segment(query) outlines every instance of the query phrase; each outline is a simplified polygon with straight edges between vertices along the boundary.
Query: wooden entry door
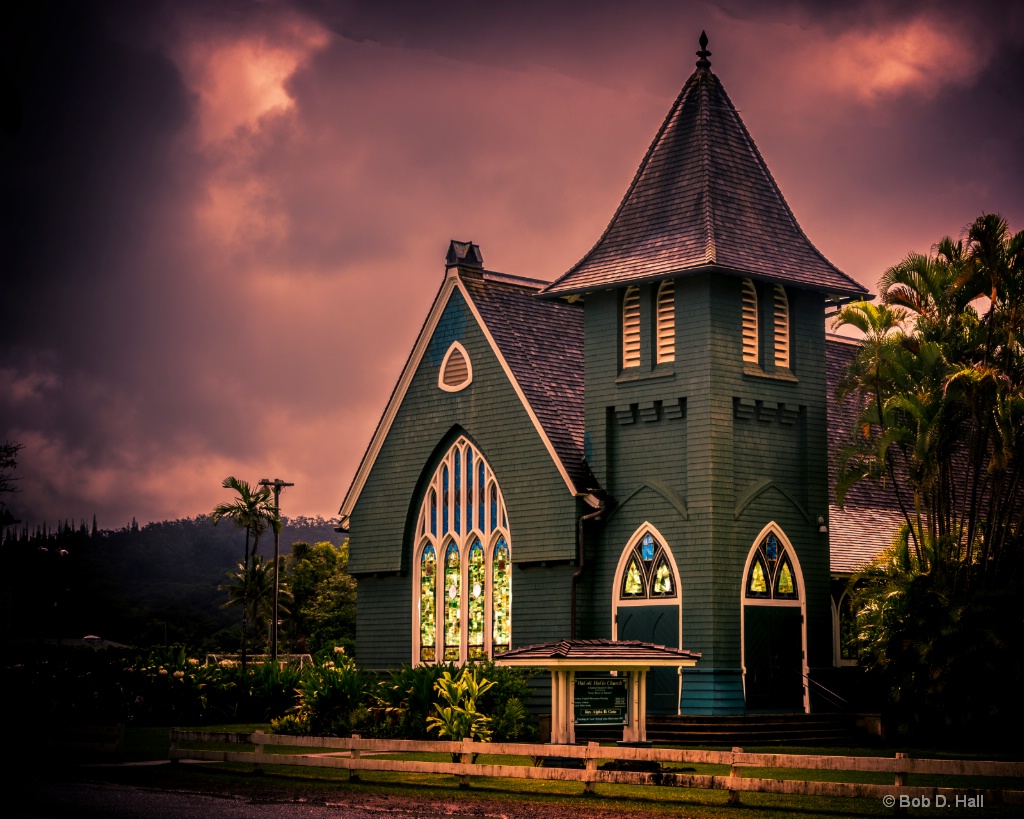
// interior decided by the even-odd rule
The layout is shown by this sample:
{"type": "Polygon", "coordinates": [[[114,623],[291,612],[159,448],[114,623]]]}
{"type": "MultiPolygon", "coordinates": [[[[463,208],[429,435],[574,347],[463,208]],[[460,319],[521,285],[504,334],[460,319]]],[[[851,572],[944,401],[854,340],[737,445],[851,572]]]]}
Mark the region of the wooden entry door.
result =
{"type": "MultiPolygon", "coordinates": [[[[638,640],[673,647],[679,647],[679,611],[676,605],[645,605],[641,606],[618,606],[618,640],[638,640]]],[[[652,713],[678,713],[679,678],[676,668],[652,668],[647,675],[647,712],[652,713]]]]}
{"type": "Polygon", "coordinates": [[[803,711],[803,656],[801,610],[797,607],[771,606],[749,606],[744,606],[744,651],[746,702],[747,710],[803,711]]]}

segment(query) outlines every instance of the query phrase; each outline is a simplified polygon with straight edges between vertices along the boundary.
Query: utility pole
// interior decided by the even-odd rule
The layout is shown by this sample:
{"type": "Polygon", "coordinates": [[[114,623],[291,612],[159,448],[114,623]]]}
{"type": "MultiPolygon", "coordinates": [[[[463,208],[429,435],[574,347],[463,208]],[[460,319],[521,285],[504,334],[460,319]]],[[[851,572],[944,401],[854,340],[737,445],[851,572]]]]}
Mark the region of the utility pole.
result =
{"type": "MultiPolygon", "coordinates": [[[[274,536],[274,593],[272,623],[271,658],[272,663],[277,660],[278,650],[278,621],[279,617],[278,610],[279,582],[279,553],[280,527],[275,527],[274,536]]],[[[259,485],[273,488],[274,504],[278,520],[280,523],[280,493],[282,488],[294,486],[294,483],[289,483],[277,478],[272,481],[265,478],[259,481],[259,485]]]]}

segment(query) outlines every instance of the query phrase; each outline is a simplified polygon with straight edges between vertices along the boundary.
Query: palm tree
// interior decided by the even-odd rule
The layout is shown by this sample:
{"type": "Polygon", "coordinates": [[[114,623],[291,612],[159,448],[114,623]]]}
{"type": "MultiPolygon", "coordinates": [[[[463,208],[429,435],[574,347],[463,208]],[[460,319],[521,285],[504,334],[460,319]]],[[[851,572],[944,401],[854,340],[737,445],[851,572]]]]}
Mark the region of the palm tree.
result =
{"type": "MultiPolygon", "coordinates": [[[[212,520],[215,526],[223,518],[227,518],[246,531],[245,548],[241,577],[243,598],[248,595],[249,568],[251,564],[250,555],[255,556],[257,552],[259,536],[269,528],[276,532],[280,532],[281,522],[277,507],[272,503],[272,493],[269,487],[264,486],[254,490],[248,482],[229,476],[222,483],[223,488],[232,489],[239,496],[230,502],[217,505],[212,513],[212,520]],[[250,552],[250,538],[253,546],[250,552]]],[[[241,650],[243,669],[246,663],[246,647],[250,606],[242,606],[242,627],[241,650]]]]}
{"type": "MultiPolygon", "coordinates": [[[[219,590],[228,592],[228,599],[222,607],[242,606],[246,617],[253,623],[255,632],[268,637],[274,606],[274,560],[264,562],[262,555],[254,555],[247,568],[242,564],[237,564],[236,568],[227,574],[228,582],[219,586],[219,590]]],[[[292,598],[287,589],[280,589],[279,611],[285,615],[289,614],[288,604],[292,598]]]]}

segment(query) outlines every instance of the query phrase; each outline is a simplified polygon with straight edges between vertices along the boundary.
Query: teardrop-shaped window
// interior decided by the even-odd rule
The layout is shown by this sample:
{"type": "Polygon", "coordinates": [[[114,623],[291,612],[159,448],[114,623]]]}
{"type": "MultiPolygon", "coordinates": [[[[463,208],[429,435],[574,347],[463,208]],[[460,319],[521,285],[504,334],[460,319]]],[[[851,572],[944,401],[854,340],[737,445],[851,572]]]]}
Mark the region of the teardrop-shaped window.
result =
{"type": "Polygon", "coordinates": [[[438,384],[439,388],[447,392],[457,392],[468,386],[472,380],[472,368],[469,357],[462,345],[456,341],[449,348],[441,364],[438,384]]]}

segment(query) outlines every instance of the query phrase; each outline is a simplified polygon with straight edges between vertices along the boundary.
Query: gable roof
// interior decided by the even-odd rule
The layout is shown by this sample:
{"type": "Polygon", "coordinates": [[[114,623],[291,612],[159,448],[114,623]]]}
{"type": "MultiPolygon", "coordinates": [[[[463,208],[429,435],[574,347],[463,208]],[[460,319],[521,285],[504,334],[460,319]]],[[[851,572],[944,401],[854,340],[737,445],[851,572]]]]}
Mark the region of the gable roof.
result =
{"type": "Polygon", "coordinates": [[[584,461],[583,330],[583,305],[535,298],[545,282],[454,265],[448,271],[339,510],[345,526],[353,509],[452,294],[459,290],[523,405],[572,495],[585,494],[596,485],[584,461]]]}
{"type": "Polygon", "coordinates": [[[508,665],[567,666],[572,668],[589,667],[613,668],[694,665],[702,653],[634,640],[619,641],[607,639],[577,640],[573,639],[534,645],[513,649],[494,658],[497,665],[508,665]]]}
{"type": "Polygon", "coordinates": [[[857,418],[859,409],[853,396],[840,401],[836,398],[836,390],[843,373],[862,347],[857,340],[829,334],[826,338],[825,351],[828,425],[827,430],[829,497],[829,531],[831,572],[843,574],[854,573],[864,568],[888,546],[903,518],[892,490],[868,480],[859,481],[847,493],[842,510],[836,505],[835,490],[838,467],[835,456],[848,438],[857,418]]]}
{"type": "Polygon", "coordinates": [[[719,79],[711,72],[706,49],[702,49],[695,73],[689,78],[664,121],[608,227],[588,254],[564,275],[544,289],[543,295],[566,295],[681,274],[712,270],[747,275],[816,290],[840,297],[867,295],[867,289],[837,269],[815,248],[802,231],[719,79]]]}

